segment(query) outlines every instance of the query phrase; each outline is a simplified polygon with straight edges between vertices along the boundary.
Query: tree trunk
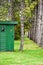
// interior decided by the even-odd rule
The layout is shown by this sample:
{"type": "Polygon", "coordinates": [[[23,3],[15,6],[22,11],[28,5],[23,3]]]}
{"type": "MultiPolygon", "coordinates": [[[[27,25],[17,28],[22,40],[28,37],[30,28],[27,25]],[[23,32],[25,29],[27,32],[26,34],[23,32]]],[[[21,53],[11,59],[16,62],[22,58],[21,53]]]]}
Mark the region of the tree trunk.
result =
{"type": "Polygon", "coordinates": [[[11,6],[12,0],[8,0],[8,2],[10,5],[8,9],[7,21],[8,20],[12,20],[12,4],[11,6]]]}
{"type": "Polygon", "coordinates": [[[36,40],[38,44],[39,45],[40,45],[41,39],[41,29],[42,17],[42,0],[40,0],[38,8],[38,18],[37,25],[36,36],[36,40]]]}
{"type": "Polygon", "coordinates": [[[40,45],[43,49],[43,0],[42,1],[42,18],[41,29],[41,40],[40,45]]]}
{"type": "Polygon", "coordinates": [[[29,29],[28,34],[29,40],[30,38],[30,31],[29,29]]]}
{"type": "Polygon", "coordinates": [[[21,0],[21,7],[20,16],[21,28],[21,39],[20,50],[21,52],[23,50],[24,40],[24,20],[23,11],[24,5],[23,0],[21,0]]]}
{"type": "Polygon", "coordinates": [[[34,26],[34,40],[36,43],[36,36],[37,24],[38,20],[37,22],[38,16],[38,4],[35,8],[35,15],[34,26]]]}

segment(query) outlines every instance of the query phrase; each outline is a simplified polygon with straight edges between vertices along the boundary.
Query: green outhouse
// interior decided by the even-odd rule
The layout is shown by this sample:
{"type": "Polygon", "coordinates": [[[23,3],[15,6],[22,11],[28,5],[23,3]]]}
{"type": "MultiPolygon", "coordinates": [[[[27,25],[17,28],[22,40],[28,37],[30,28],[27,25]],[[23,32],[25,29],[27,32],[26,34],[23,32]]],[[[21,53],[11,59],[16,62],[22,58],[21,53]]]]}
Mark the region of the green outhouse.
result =
{"type": "Polygon", "coordinates": [[[14,31],[14,26],[18,23],[15,21],[0,21],[0,51],[14,51],[14,35],[15,37],[14,33],[15,29],[14,31]]]}

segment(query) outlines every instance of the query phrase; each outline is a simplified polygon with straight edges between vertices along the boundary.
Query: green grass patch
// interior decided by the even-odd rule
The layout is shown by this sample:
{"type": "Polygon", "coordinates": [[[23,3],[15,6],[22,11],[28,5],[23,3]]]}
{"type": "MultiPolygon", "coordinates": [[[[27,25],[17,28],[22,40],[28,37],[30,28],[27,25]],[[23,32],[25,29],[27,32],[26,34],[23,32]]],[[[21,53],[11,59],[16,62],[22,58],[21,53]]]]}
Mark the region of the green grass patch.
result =
{"type": "Polygon", "coordinates": [[[14,49],[17,51],[13,52],[0,52],[0,65],[43,65],[43,49],[40,47],[35,43],[31,40],[26,38],[25,38],[23,51],[22,52],[18,51],[20,47],[20,40],[15,40],[14,43],[14,49]]]}

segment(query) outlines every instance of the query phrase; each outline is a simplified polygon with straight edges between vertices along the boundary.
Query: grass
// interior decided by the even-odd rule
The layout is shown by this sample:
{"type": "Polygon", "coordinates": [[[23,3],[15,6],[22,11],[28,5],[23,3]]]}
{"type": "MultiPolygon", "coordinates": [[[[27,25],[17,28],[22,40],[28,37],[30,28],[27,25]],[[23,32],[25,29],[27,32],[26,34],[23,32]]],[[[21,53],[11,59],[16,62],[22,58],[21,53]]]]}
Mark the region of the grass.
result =
{"type": "Polygon", "coordinates": [[[18,41],[15,40],[15,41],[14,47],[16,51],[14,52],[0,52],[0,65],[43,65],[43,49],[41,48],[31,40],[26,38],[25,38],[23,51],[21,52],[18,51],[18,50],[20,46],[20,40],[16,40],[18,41]]]}

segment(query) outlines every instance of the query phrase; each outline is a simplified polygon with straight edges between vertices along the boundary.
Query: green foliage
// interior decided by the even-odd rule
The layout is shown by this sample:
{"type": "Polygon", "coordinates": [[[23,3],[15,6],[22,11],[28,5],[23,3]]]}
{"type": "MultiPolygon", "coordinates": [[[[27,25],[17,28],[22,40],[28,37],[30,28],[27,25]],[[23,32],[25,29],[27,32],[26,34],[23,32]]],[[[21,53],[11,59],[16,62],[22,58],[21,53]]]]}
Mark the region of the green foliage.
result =
{"type": "MultiPolygon", "coordinates": [[[[29,16],[29,18],[33,17],[34,13],[33,15],[30,15],[34,12],[32,12],[35,8],[36,4],[37,6],[37,1],[33,1],[35,2],[30,3],[30,5],[25,7],[24,11],[23,9],[24,15],[27,19],[29,16]]],[[[26,2],[27,4],[27,1],[26,2]]]]}
{"type": "MultiPolygon", "coordinates": [[[[24,24],[24,31],[28,31],[31,27],[32,26],[32,22],[30,22],[31,20],[34,16],[34,11],[36,4],[37,6],[37,1],[30,2],[32,1],[30,0],[25,0],[23,1],[25,6],[23,10],[23,16],[25,17],[24,24]]],[[[20,4],[21,4],[20,0],[18,1],[19,0],[15,0],[15,6],[14,4],[15,8],[14,10],[15,14],[14,13],[15,21],[16,19],[19,23],[20,21],[20,15],[19,17],[20,13],[20,4]]],[[[20,33],[21,35],[20,30],[21,32],[20,28],[20,24],[17,26],[16,27],[15,39],[20,39],[20,33]],[[19,25],[19,29],[18,27],[19,25]]]]}
{"type": "MultiPolygon", "coordinates": [[[[2,0],[0,0],[0,20],[6,20],[7,19],[7,16],[9,11],[8,10],[9,10],[9,8],[11,7],[13,11],[13,13],[12,13],[13,15],[12,16],[14,18],[14,20],[17,20],[19,22],[19,25],[18,26],[17,25],[15,30],[16,30],[16,33],[15,33],[16,34],[16,38],[15,39],[19,39],[20,38],[20,7],[21,7],[21,1],[20,0],[12,0],[12,2],[9,3],[8,0],[2,1],[2,0]],[[12,6],[13,5],[13,6],[12,6]],[[12,7],[13,7],[13,8],[12,7]]],[[[36,1],[32,1],[32,0],[25,0],[23,2],[24,3],[24,6],[25,6],[23,10],[23,15],[25,17],[25,20],[24,20],[24,26],[26,31],[29,30],[32,25],[32,23],[30,21],[34,17],[34,12],[33,12],[35,8],[36,5],[37,5],[37,0],[36,1]]]]}
{"type": "Polygon", "coordinates": [[[21,32],[20,25],[19,23],[16,27],[15,25],[15,40],[16,40],[20,39],[21,35],[21,32]]]}
{"type": "Polygon", "coordinates": [[[6,18],[7,12],[8,14],[8,9],[3,7],[0,7],[0,20],[5,20],[6,18]]]}
{"type": "Polygon", "coordinates": [[[7,0],[5,1],[0,1],[0,20],[6,20],[7,19],[8,11],[9,7],[13,4],[9,3],[7,0]]]}

